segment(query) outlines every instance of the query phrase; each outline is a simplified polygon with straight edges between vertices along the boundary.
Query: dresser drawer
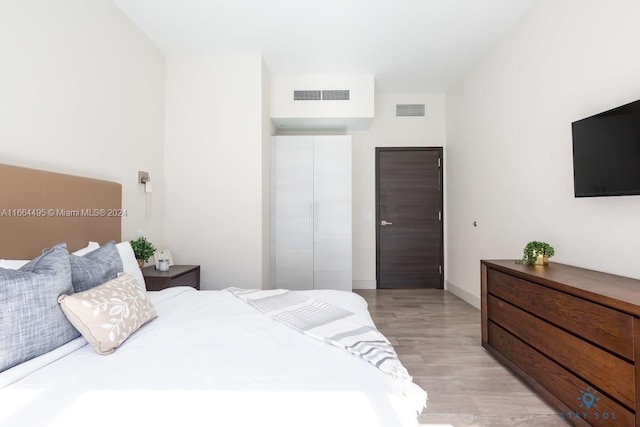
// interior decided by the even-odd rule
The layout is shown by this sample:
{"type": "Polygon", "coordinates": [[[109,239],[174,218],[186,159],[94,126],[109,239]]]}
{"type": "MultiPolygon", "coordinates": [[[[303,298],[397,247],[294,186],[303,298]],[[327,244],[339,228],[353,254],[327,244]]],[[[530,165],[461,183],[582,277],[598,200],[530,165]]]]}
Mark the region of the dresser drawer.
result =
{"type": "MultiPolygon", "coordinates": [[[[500,326],[561,366],[566,366],[575,374],[594,386],[598,390],[608,394],[630,408],[635,408],[635,402],[634,365],[612,354],[521,310],[514,306],[489,294],[487,299],[489,320],[500,326]]],[[[488,341],[492,340],[491,334],[488,341]]]]}
{"type": "MultiPolygon", "coordinates": [[[[590,425],[623,427],[635,425],[634,413],[619,404],[605,394],[597,393],[597,405],[587,411],[581,399],[582,391],[589,390],[592,386],[570,372],[562,366],[554,362],[494,323],[489,321],[489,343],[493,349],[551,393],[574,413],[580,414],[590,425]]],[[[564,414],[567,419],[569,414],[564,414]]]]}
{"type": "Polygon", "coordinates": [[[496,296],[524,310],[624,357],[630,360],[634,360],[633,341],[628,339],[633,333],[633,317],[592,302],[533,283],[495,270],[488,269],[488,294],[496,296]]]}

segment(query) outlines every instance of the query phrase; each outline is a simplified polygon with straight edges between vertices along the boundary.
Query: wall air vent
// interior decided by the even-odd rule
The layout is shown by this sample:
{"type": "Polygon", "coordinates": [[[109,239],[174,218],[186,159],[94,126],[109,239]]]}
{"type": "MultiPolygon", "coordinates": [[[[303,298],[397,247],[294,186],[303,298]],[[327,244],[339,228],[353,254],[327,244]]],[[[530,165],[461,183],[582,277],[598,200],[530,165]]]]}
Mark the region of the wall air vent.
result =
{"type": "Polygon", "coordinates": [[[425,117],[425,104],[396,104],[396,117],[425,117]]]}
{"type": "Polygon", "coordinates": [[[322,93],[322,99],[325,100],[349,100],[350,98],[350,91],[348,90],[323,90],[322,93]]]}
{"type": "Polygon", "coordinates": [[[315,101],[320,100],[350,100],[350,90],[295,90],[293,92],[294,97],[294,101],[306,101],[311,100],[315,101]]]}
{"type": "Polygon", "coordinates": [[[294,90],[293,97],[294,95],[294,101],[319,100],[321,100],[321,91],[319,90],[294,90]]]}

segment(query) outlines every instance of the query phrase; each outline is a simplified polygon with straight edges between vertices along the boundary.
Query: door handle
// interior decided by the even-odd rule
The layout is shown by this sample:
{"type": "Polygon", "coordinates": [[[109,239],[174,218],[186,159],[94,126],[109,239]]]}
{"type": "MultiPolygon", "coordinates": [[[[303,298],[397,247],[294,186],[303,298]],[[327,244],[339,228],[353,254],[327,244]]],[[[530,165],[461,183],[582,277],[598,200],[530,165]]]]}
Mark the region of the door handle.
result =
{"type": "Polygon", "coordinates": [[[382,226],[388,226],[394,224],[391,222],[389,222],[385,220],[382,220],[380,224],[382,226]]]}

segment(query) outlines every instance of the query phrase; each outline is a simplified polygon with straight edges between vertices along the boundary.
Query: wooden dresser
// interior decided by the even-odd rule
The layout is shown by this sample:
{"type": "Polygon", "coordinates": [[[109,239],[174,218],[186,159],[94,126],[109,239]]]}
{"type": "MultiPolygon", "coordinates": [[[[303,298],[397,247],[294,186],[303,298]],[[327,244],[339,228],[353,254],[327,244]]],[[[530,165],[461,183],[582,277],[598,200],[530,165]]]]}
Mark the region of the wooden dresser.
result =
{"type": "Polygon", "coordinates": [[[545,267],[516,264],[513,260],[482,260],[481,266],[482,345],[501,362],[510,368],[556,408],[559,415],[575,425],[614,426],[640,426],[640,417],[636,417],[636,409],[640,407],[640,280],[627,278],[555,263],[545,267]]]}

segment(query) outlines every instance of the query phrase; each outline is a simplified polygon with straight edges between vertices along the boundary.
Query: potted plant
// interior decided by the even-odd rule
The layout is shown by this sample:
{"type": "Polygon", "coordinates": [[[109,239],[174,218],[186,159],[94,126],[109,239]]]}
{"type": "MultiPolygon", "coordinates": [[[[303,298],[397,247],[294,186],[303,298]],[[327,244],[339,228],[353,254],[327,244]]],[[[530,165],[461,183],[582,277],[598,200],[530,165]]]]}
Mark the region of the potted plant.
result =
{"type": "Polygon", "coordinates": [[[553,256],[554,256],[555,252],[554,248],[549,244],[545,242],[531,241],[525,247],[523,251],[523,257],[520,263],[531,265],[548,265],[548,259],[553,256]]]}
{"type": "Polygon", "coordinates": [[[150,257],[154,255],[156,249],[152,243],[147,240],[144,236],[140,236],[140,237],[134,240],[130,241],[131,246],[133,250],[135,256],[141,269],[144,265],[144,264],[150,257]]]}

